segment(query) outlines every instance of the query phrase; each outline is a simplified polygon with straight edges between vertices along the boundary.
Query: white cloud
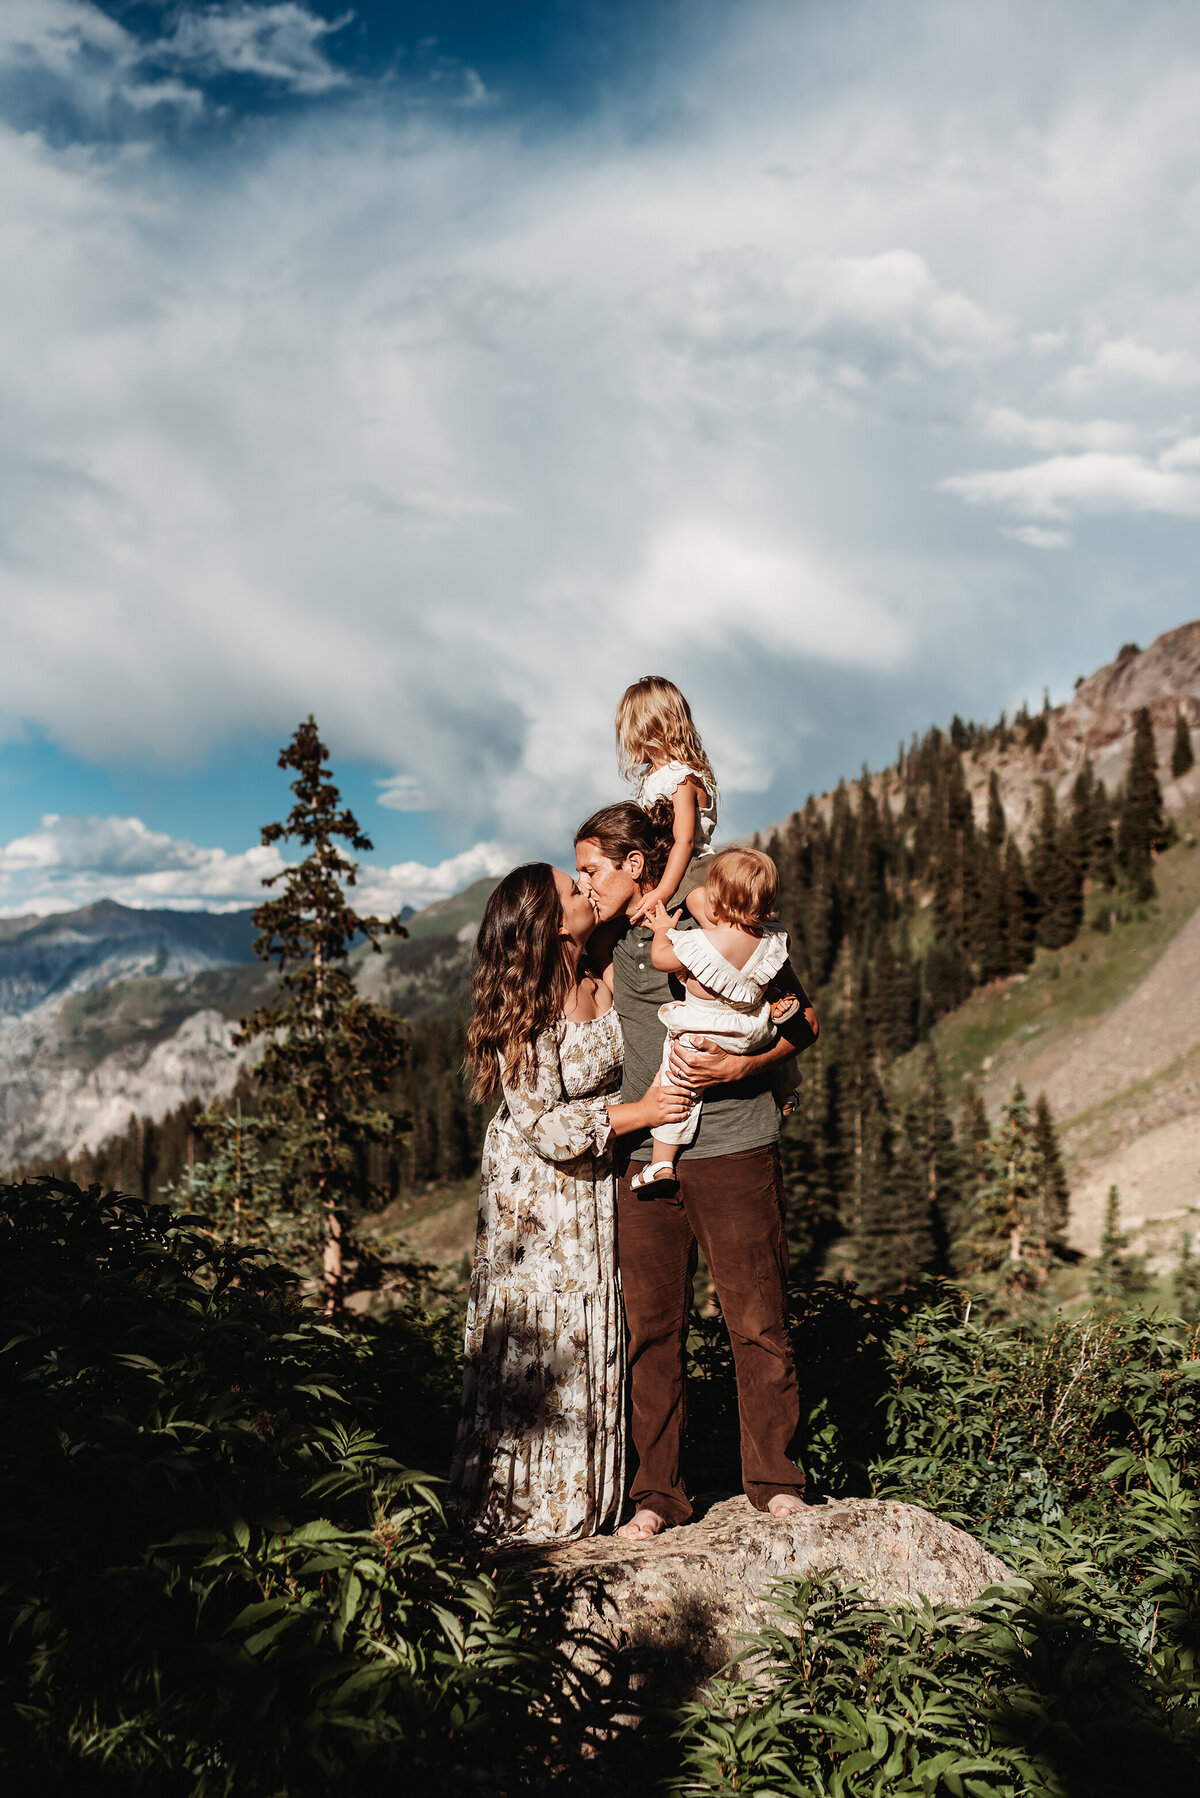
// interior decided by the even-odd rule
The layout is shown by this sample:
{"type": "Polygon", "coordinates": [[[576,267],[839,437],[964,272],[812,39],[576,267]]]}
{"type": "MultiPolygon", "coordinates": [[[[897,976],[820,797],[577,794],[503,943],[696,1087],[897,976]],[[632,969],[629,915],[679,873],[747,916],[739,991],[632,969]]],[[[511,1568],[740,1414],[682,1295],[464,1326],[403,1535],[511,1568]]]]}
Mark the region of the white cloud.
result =
{"type": "Polygon", "coordinates": [[[322,48],[322,40],[344,29],[354,18],[352,10],[328,21],[294,0],[277,0],[267,4],[237,3],[182,11],[171,34],[154,45],[150,53],[158,61],[173,62],[199,76],[227,73],[254,76],[280,84],[299,94],[323,94],[346,83],[346,74],[330,63],[322,48]]]}
{"type": "MultiPolygon", "coordinates": [[[[1010,691],[1103,659],[1119,641],[1178,621],[1177,541],[1120,534],[1123,519],[1197,516],[1193,366],[1200,366],[1200,195],[1192,169],[1200,71],[1200,16],[1153,4],[1132,13],[1012,0],[965,9],[919,0],[900,27],[882,0],[823,10],[752,1],[720,9],[601,107],[552,128],[492,107],[422,114],[332,83],[336,41],[300,6],[194,8],[180,16],[173,76],[190,93],[208,70],[274,60],[279,82],[330,93],[318,109],[231,135],[220,156],[177,158],[155,148],[142,118],[128,143],[60,144],[35,129],[0,126],[0,617],[6,650],[0,733],[31,729],[88,758],[184,760],[265,730],[282,740],[311,709],[338,753],[397,770],[384,803],[449,808],[475,839],[551,850],[617,783],[610,720],[621,687],[653,666],[673,674],[696,705],[736,830],[846,768],[950,710],[998,710],[1010,691]],[[1103,566],[1061,558],[1052,606],[1028,554],[1084,512],[1115,520],[1103,566]],[[1081,368],[1104,380],[1102,403],[1071,382],[1081,368]],[[1001,443],[1022,466],[987,470],[1001,443]]],[[[99,8],[64,0],[13,0],[0,11],[0,63],[135,86],[161,74],[99,8]]],[[[205,892],[208,875],[173,865],[121,877],[189,879],[205,892]]]]}
{"type": "Polygon", "coordinates": [[[1128,382],[1170,392],[1196,386],[1200,381],[1200,355],[1186,348],[1157,349],[1128,337],[1103,342],[1090,361],[1070,369],[1066,378],[1069,385],[1082,390],[1116,382],[1128,382]]]}
{"type": "Polygon", "coordinates": [[[304,96],[322,95],[347,84],[347,77],[324,53],[322,41],[343,30],[355,16],[350,10],[328,21],[297,0],[232,0],[227,4],[179,10],[168,36],[139,38],[89,0],[5,0],[0,10],[0,71],[11,70],[27,82],[57,83],[57,96],[85,115],[103,112],[117,102],[142,115],[160,106],[194,117],[206,104],[198,82],[222,75],[250,76],[304,96]],[[163,68],[175,68],[177,76],[163,76],[163,68]]]}
{"type": "Polygon", "coordinates": [[[1029,547],[1039,549],[1059,549],[1069,547],[1072,542],[1072,533],[1066,530],[1053,529],[1031,525],[1012,527],[1002,527],[1002,534],[1029,547]]]}
{"type": "Polygon", "coordinates": [[[413,811],[423,811],[429,809],[428,799],[417,777],[406,774],[398,774],[375,783],[379,789],[378,803],[385,808],[404,812],[413,811]]]}
{"type": "Polygon", "coordinates": [[[1153,466],[1142,457],[1095,452],[1074,456],[1061,455],[1021,467],[952,476],[942,482],[943,488],[976,505],[990,505],[1040,518],[1061,519],[1080,512],[1121,513],[1161,513],[1187,518],[1200,517],[1200,475],[1187,475],[1153,466]]]}
{"type": "Polygon", "coordinates": [[[1050,417],[1028,417],[1010,406],[981,407],[981,424],[985,434],[994,441],[1026,445],[1040,451],[1079,449],[1106,451],[1118,451],[1130,448],[1136,439],[1136,429],[1127,422],[1104,419],[1073,420],[1050,417]]]}
{"type": "MultiPolygon", "coordinates": [[[[47,813],[37,830],[0,846],[0,915],[59,912],[76,908],[104,896],[140,908],[171,907],[234,911],[264,899],[263,880],[283,868],[284,860],[275,847],[254,847],[239,853],[204,847],[151,830],[137,817],[63,817],[47,813]]],[[[353,900],[357,910],[389,916],[408,903],[418,909],[457,891],[474,879],[507,871],[516,858],[497,843],[481,843],[434,866],[410,862],[384,867],[362,862],[353,900]]]]}
{"type": "Polygon", "coordinates": [[[773,543],[756,521],[746,520],[739,529],[694,516],[667,522],[648,545],[644,563],[625,590],[623,613],[625,630],[661,656],[690,641],[705,644],[713,653],[742,651],[751,655],[810,656],[836,663],[892,665],[906,657],[909,635],[881,604],[858,591],[846,575],[794,543],[773,543]]]}

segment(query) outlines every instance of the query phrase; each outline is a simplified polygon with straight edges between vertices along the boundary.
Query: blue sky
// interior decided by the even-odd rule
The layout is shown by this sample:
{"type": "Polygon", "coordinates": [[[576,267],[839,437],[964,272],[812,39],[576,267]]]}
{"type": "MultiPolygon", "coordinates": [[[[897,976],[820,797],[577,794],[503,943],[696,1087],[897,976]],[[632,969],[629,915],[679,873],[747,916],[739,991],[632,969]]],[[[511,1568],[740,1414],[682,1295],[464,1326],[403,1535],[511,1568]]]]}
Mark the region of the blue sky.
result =
{"type": "Polygon", "coordinates": [[[1068,694],[1075,676],[1199,612],[1193,572],[1200,503],[1200,206],[1193,121],[1200,115],[1200,15],[1184,5],[1042,0],[707,4],[364,5],[6,0],[0,18],[0,593],[7,675],[0,693],[0,910],[55,909],[108,892],[133,904],[245,904],[265,868],[256,830],[288,801],[274,754],[301,716],[316,712],[347,794],[376,843],[367,890],[374,903],[421,902],[525,855],[567,856],[573,822],[618,789],[610,722],[620,689],[643,672],[669,672],[691,697],[724,789],[723,829],[752,830],[931,723],[1068,694]]]}

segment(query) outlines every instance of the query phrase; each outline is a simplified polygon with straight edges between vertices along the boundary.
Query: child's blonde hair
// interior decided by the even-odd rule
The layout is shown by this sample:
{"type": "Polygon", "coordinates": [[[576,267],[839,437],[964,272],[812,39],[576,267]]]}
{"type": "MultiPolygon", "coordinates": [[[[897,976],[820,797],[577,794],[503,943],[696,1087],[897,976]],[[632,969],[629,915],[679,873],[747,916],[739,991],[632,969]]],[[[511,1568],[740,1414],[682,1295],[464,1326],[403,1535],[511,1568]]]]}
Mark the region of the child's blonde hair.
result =
{"type": "Polygon", "coordinates": [[[662,676],[646,676],[628,687],[618,703],[616,714],[616,738],[621,774],[629,780],[656,764],[677,760],[695,770],[701,777],[714,806],[718,796],[716,779],[697,730],[686,698],[674,683],[662,676]]]}
{"type": "Polygon", "coordinates": [[[775,864],[767,855],[754,849],[732,848],[718,853],[709,861],[705,883],[705,892],[712,915],[718,921],[746,929],[756,928],[773,918],[778,892],[778,876],[775,864]]]}

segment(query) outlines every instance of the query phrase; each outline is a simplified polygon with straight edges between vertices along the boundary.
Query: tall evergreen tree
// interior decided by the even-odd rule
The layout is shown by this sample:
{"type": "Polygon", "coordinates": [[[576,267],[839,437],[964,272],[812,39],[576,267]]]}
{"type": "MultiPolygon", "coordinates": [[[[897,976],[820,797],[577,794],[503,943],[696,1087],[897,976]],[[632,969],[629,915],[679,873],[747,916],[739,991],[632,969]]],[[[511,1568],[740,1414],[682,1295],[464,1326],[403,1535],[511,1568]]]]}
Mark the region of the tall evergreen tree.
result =
{"type": "Polygon", "coordinates": [[[1119,1191],[1115,1184],[1110,1186],[1106,1202],[1104,1225],[1098,1254],[1090,1272],[1089,1289],[1094,1303],[1107,1306],[1118,1305],[1128,1298],[1148,1290],[1151,1285],[1143,1258],[1127,1254],[1130,1239],[1120,1228],[1119,1191]]]}
{"type": "Polygon", "coordinates": [[[1017,1085],[1003,1107],[999,1125],[983,1147],[981,1180],[967,1201],[964,1230],[956,1246],[958,1266],[989,1309],[1004,1316],[1027,1309],[1045,1283],[1051,1255],[1050,1230],[1042,1181],[1041,1159],[1024,1092],[1017,1085]]]}
{"type": "Polygon", "coordinates": [[[1047,948],[1057,949],[1072,941],[1077,933],[1082,914],[1082,875],[1071,831],[1060,826],[1054,789],[1049,781],[1042,781],[1040,790],[1039,811],[1029,862],[1029,878],[1035,901],[1037,939],[1047,948]]]}
{"type": "Polygon", "coordinates": [[[1139,900],[1150,899],[1156,890],[1152,870],[1153,859],[1170,840],[1157,773],[1157,752],[1149,710],[1143,706],[1137,714],[1129,769],[1121,802],[1118,831],[1118,857],[1123,873],[1139,900]]]}
{"type": "Polygon", "coordinates": [[[294,1205],[319,1212],[324,1226],[323,1280],[326,1311],[336,1313],[343,1304],[347,1237],[353,1215],[369,1205],[372,1196],[363,1165],[364,1143],[392,1141],[400,1125],[394,1113],[371,1101],[385,1095],[404,1054],[404,1029],[391,1013],[359,996],[348,963],[349,950],[360,935],[378,952],[383,934],[407,935],[400,922],[356,914],[344,891],[357,883],[357,864],[338,847],[338,838],[360,853],[372,848],[327,771],[328,753],[311,715],[280,754],[279,767],[297,773],[290,787],[296,800],[285,822],[266,825],[260,834],[265,847],[296,839],[308,852],[302,860],[263,881],[283,891],[255,910],[257,956],[278,962],[280,978],[275,998],[243,1021],[239,1042],[266,1041],[258,1072],[261,1095],[260,1114],[278,1135],[284,1192],[294,1205]]]}
{"type": "Polygon", "coordinates": [[[1005,847],[1003,876],[1004,880],[1004,923],[1008,970],[1010,974],[1028,966],[1033,956],[1034,925],[1033,920],[1033,898],[1026,877],[1024,861],[1015,839],[1010,837],[1005,847]]]}
{"type": "Polygon", "coordinates": [[[874,1297],[899,1293],[915,1285],[934,1269],[937,1257],[927,1187],[916,1155],[902,1136],[897,1141],[882,1114],[874,1114],[867,1128],[880,1138],[875,1154],[881,1177],[867,1195],[855,1242],[855,1279],[862,1293],[874,1297]]]}
{"type": "MultiPolygon", "coordinates": [[[[949,1264],[951,1245],[961,1231],[964,1190],[962,1160],[946,1098],[936,1054],[931,1044],[927,1050],[920,1092],[905,1116],[905,1136],[915,1158],[925,1189],[927,1215],[936,1248],[936,1264],[944,1269],[949,1264]]],[[[988,1131],[985,1116],[982,1127],[984,1140],[988,1131]]]]}
{"type": "Polygon", "coordinates": [[[1200,1322],[1200,1266],[1192,1250],[1190,1232],[1186,1230],[1181,1234],[1178,1260],[1175,1275],[1175,1299],[1177,1312],[1183,1322],[1193,1327],[1200,1322]]]}
{"type": "Polygon", "coordinates": [[[1191,769],[1195,760],[1191,738],[1191,733],[1184,713],[1181,709],[1177,711],[1171,761],[1171,771],[1173,779],[1179,779],[1191,769]]]}
{"type": "Polygon", "coordinates": [[[1007,834],[1006,819],[1000,792],[999,782],[996,770],[992,769],[989,775],[987,806],[986,841],[997,851],[1002,848],[1007,834]]]}
{"type": "Polygon", "coordinates": [[[1042,1184],[1050,1239],[1057,1250],[1065,1245],[1069,1217],[1070,1191],[1047,1094],[1041,1092],[1035,1105],[1033,1126],[1040,1162],[1042,1184]]]}

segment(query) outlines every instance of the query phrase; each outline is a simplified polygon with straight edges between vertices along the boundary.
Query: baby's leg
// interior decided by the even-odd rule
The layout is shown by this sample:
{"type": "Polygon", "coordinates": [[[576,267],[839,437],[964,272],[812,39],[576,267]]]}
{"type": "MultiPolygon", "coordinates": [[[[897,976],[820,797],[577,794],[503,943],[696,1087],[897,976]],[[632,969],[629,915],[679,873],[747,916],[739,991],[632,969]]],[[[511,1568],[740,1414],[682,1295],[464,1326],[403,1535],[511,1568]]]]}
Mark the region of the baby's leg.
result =
{"type": "MultiPolygon", "coordinates": [[[[659,1125],[651,1135],[651,1161],[632,1176],[631,1185],[634,1190],[642,1190],[658,1184],[672,1184],[675,1179],[674,1169],[679,1147],[693,1140],[699,1123],[701,1103],[698,1099],[683,1120],[677,1123],[659,1125]]],[[[674,1086],[669,1069],[670,1046],[673,1040],[689,1043],[687,1035],[674,1039],[668,1033],[664,1044],[661,1075],[663,1085],[674,1086]]]]}

